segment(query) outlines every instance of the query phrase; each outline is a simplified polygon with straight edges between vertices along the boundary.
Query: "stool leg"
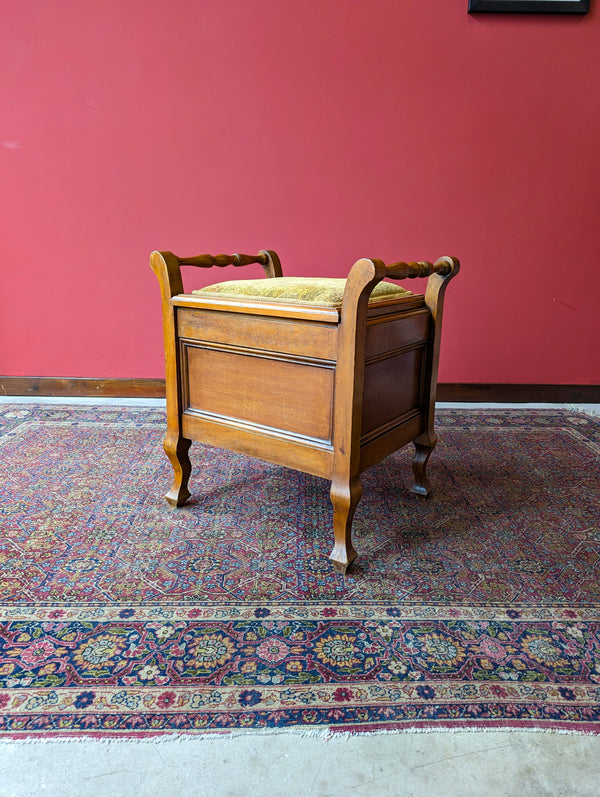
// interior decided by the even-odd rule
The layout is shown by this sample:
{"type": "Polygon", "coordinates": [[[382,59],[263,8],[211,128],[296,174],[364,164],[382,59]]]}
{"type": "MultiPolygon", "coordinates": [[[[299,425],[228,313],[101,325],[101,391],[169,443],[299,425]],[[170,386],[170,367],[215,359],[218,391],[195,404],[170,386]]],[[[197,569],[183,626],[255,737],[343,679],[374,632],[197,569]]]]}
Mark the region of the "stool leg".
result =
{"type": "Polygon", "coordinates": [[[352,544],[351,535],[352,524],[356,508],[362,495],[362,488],[359,477],[349,481],[340,481],[334,480],[331,487],[330,496],[333,506],[334,547],[329,557],[335,570],[342,573],[346,573],[349,567],[357,556],[352,544]]]}
{"type": "Polygon", "coordinates": [[[411,491],[421,497],[426,498],[431,494],[432,488],[427,478],[426,471],[427,462],[437,442],[437,436],[429,437],[422,437],[414,439],[415,452],[412,464],[413,472],[415,480],[415,484],[411,491]]]}
{"type": "Polygon", "coordinates": [[[168,433],[163,443],[163,447],[173,467],[174,473],[174,479],[173,484],[170,490],[165,496],[166,500],[171,506],[178,507],[182,506],[190,496],[188,488],[188,482],[191,471],[191,465],[188,454],[192,440],[168,433]]]}

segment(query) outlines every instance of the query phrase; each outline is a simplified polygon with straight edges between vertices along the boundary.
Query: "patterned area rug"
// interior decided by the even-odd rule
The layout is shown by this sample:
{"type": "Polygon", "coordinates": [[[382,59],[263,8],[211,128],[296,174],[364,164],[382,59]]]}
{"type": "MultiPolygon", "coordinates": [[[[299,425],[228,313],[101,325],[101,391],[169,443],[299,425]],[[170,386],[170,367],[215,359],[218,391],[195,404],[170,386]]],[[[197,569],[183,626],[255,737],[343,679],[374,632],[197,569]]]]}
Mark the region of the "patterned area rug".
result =
{"type": "Polygon", "coordinates": [[[225,732],[243,729],[324,728],[355,731],[453,727],[557,728],[596,732],[600,729],[600,418],[562,411],[441,411],[438,415],[440,442],[428,468],[436,496],[424,503],[411,494],[410,449],[400,451],[363,475],[364,493],[353,527],[358,564],[346,577],[333,572],[327,557],[332,546],[329,484],[321,479],[197,444],[192,447],[192,502],[173,511],[162,499],[172,476],[160,445],[165,425],[163,410],[80,406],[0,405],[0,734],[7,738],[69,736],[143,736],[151,734],[225,732]]]}

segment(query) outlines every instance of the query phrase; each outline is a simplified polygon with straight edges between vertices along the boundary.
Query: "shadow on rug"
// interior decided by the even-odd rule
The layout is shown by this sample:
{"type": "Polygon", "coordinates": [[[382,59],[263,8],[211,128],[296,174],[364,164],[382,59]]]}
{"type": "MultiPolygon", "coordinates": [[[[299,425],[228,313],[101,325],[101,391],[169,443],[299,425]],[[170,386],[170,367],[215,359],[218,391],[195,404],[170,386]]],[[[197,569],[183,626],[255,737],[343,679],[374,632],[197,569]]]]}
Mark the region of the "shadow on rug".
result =
{"type": "Polygon", "coordinates": [[[328,556],[332,541],[329,483],[307,475],[197,444],[192,447],[192,502],[173,511],[162,499],[172,477],[160,444],[165,429],[164,412],[152,409],[0,405],[0,734],[6,738],[45,736],[119,736],[288,728],[360,731],[427,728],[555,728],[594,732],[600,731],[600,526],[600,418],[555,410],[519,411],[446,410],[438,413],[439,444],[428,467],[435,497],[424,503],[411,494],[410,449],[400,451],[363,475],[364,494],[353,525],[358,563],[346,577],[332,571],[328,556]]]}

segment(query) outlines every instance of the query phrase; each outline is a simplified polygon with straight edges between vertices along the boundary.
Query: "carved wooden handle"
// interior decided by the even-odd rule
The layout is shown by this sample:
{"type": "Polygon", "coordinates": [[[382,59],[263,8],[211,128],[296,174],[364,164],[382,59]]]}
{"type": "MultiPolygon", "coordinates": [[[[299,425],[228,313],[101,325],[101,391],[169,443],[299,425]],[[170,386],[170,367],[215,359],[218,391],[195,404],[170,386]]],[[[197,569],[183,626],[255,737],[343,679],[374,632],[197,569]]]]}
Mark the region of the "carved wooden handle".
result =
{"type": "Polygon", "coordinates": [[[209,254],[205,254],[191,257],[178,258],[180,265],[187,265],[207,268],[215,266],[219,267],[223,267],[231,265],[236,266],[246,266],[254,263],[258,263],[264,266],[268,264],[269,260],[267,253],[262,252],[256,255],[239,254],[235,253],[230,255],[224,254],[220,254],[213,256],[209,254]]]}
{"type": "Polygon", "coordinates": [[[394,279],[417,278],[428,277],[435,273],[441,276],[446,276],[452,273],[455,269],[454,259],[445,257],[439,259],[433,264],[427,261],[413,262],[398,262],[386,266],[386,277],[394,279]]]}

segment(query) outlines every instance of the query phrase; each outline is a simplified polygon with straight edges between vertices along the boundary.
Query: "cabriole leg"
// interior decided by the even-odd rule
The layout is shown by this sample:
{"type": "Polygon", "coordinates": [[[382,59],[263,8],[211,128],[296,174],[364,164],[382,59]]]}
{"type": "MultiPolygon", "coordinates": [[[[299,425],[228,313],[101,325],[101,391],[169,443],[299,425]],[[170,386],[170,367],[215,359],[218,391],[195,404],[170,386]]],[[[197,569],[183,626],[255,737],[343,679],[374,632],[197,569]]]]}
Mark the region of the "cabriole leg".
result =
{"type": "Polygon", "coordinates": [[[414,441],[415,451],[412,467],[415,480],[415,484],[411,491],[421,497],[427,498],[431,494],[432,488],[427,478],[426,471],[427,462],[437,442],[437,438],[431,438],[427,440],[418,439],[414,441]]]}
{"type": "Polygon", "coordinates": [[[346,573],[349,567],[357,556],[352,544],[351,535],[352,524],[356,508],[362,495],[362,486],[358,477],[354,481],[342,483],[334,481],[331,487],[330,495],[333,506],[334,547],[329,557],[335,570],[342,573],[346,573]]]}
{"type": "Polygon", "coordinates": [[[191,471],[191,465],[188,453],[191,444],[191,440],[181,437],[167,434],[163,443],[164,449],[173,467],[174,473],[174,480],[171,489],[165,496],[168,503],[175,507],[179,507],[183,505],[191,495],[188,489],[188,482],[191,471]]]}

